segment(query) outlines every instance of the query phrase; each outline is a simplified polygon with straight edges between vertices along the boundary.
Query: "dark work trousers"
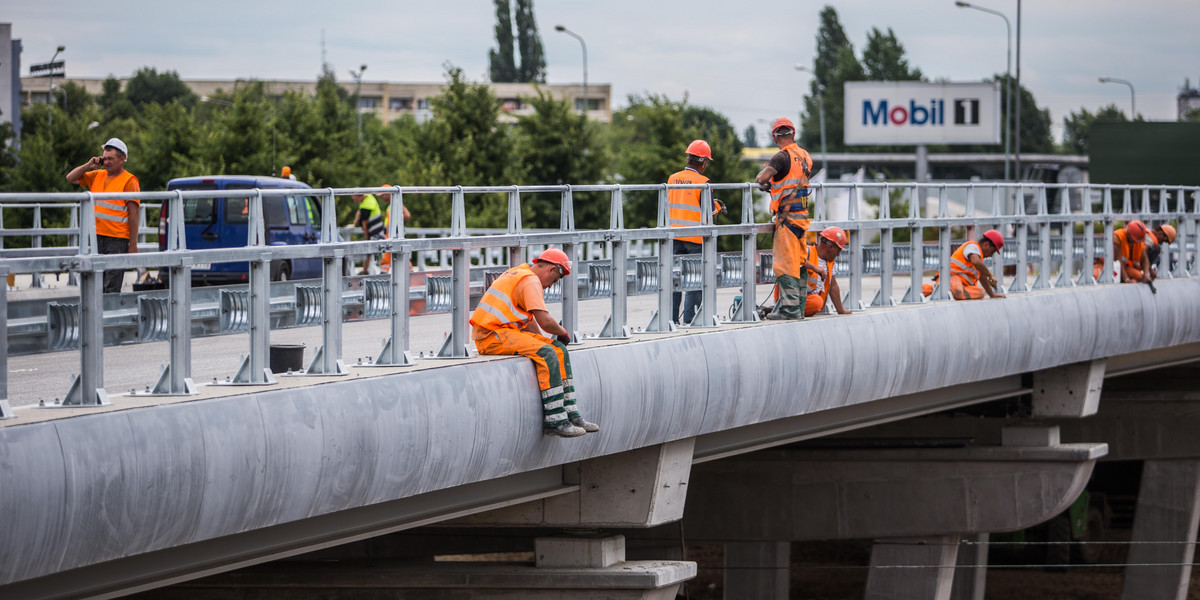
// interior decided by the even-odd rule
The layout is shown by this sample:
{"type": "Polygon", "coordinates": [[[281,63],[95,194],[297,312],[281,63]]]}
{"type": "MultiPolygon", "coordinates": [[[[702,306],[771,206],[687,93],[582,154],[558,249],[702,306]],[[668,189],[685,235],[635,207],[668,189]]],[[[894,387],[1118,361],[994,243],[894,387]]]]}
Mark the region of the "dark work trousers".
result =
{"type": "MultiPolygon", "coordinates": [[[[695,290],[684,293],[675,290],[672,295],[672,319],[679,323],[686,325],[691,323],[702,300],[702,290],[695,290]],[[675,320],[679,313],[681,300],[686,298],[681,319],[675,320]]],[[[702,253],[702,244],[678,240],[673,240],[673,254],[678,256],[702,253]]]]}
{"type": "MultiPolygon", "coordinates": [[[[123,254],[128,252],[129,240],[124,238],[97,235],[97,249],[99,254],[123,254]]],[[[122,270],[105,270],[103,278],[103,293],[109,293],[120,292],[125,272],[122,270]]]]}

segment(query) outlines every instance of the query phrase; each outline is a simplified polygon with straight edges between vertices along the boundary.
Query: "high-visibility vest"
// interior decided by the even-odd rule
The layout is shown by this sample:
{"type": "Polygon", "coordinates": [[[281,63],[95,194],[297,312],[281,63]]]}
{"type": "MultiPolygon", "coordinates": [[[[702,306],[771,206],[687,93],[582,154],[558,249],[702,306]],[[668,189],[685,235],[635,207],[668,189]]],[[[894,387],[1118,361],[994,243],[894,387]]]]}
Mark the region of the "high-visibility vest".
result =
{"type": "Polygon", "coordinates": [[[496,279],[482,297],[470,320],[470,324],[493,331],[504,327],[521,329],[529,325],[533,317],[531,313],[517,306],[514,300],[514,293],[520,282],[527,277],[537,277],[527,262],[519,266],[506,271],[496,279]]]}
{"type": "Polygon", "coordinates": [[[962,278],[967,286],[974,286],[978,282],[980,275],[979,271],[975,266],[966,256],[965,250],[972,247],[974,250],[973,254],[977,254],[982,258],[982,252],[978,242],[972,240],[966,242],[958,247],[952,255],[951,260],[950,269],[952,277],[956,275],[962,278]]]}
{"type": "MultiPolygon", "coordinates": [[[[1116,256],[1112,257],[1114,274],[1117,274],[1116,265],[1119,258],[1124,257],[1127,261],[1125,268],[1125,274],[1127,278],[1141,277],[1141,260],[1145,247],[1144,243],[1130,241],[1126,227],[1114,231],[1113,239],[1118,247],[1118,252],[1116,256]]],[[[1103,257],[1097,257],[1094,262],[1099,265],[1103,263],[1103,257]]]]}
{"type": "MultiPolygon", "coordinates": [[[[702,189],[668,189],[667,196],[669,213],[668,220],[668,225],[672,227],[679,227],[698,226],[702,223],[701,207],[702,189]]],[[[706,184],[710,179],[689,167],[670,176],[668,184],[678,185],[683,184],[706,184]]],[[[681,241],[696,243],[702,243],[702,238],[698,236],[674,238],[681,241]]]]}
{"type": "Polygon", "coordinates": [[[810,263],[815,264],[819,267],[823,268],[823,272],[817,272],[818,277],[808,277],[808,284],[809,288],[808,294],[818,294],[824,301],[827,297],[834,271],[835,263],[832,261],[824,261],[818,256],[816,245],[809,245],[807,260],[810,263]],[[818,285],[818,278],[819,277],[820,285],[818,285]]]}
{"type": "Polygon", "coordinates": [[[809,190],[808,177],[812,167],[812,160],[808,152],[801,148],[794,142],[782,149],[789,155],[790,170],[780,181],[770,181],[770,187],[771,199],[770,210],[774,213],[782,208],[786,210],[788,217],[801,220],[803,228],[807,229],[809,225],[808,196],[809,190]]]}
{"type": "Polygon", "coordinates": [[[365,210],[369,211],[367,226],[367,235],[369,239],[374,239],[381,238],[386,236],[386,230],[383,218],[383,214],[379,207],[377,199],[371,194],[366,194],[359,206],[360,211],[365,210]]]}
{"type": "MultiPolygon", "coordinates": [[[[128,204],[133,203],[133,210],[137,210],[139,204],[138,200],[115,199],[98,200],[95,203],[96,233],[100,235],[111,237],[129,239],[130,235],[128,204]]],[[[129,191],[140,191],[136,178],[132,173],[125,171],[113,178],[109,178],[106,170],[101,169],[87,173],[91,176],[90,191],[98,193],[103,192],[123,192],[131,179],[135,189],[129,191]]]]}

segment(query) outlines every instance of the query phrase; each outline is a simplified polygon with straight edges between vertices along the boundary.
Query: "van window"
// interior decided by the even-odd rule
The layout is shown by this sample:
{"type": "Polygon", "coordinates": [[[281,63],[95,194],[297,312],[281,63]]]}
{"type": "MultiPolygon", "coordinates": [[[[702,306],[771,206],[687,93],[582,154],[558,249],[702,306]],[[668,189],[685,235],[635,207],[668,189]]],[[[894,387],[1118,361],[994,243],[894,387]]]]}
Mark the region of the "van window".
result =
{"type": "MultiPolygon", "coordinates": [[[[214,222],[216,218],[215,209],[215,201],[211,198],[185,198],[184,203],[184,224],[209,224],[214,222]]],[[[170,187],[171,190],[193,191],[200,190],[218,190],[217,183],[194,183],[170,187]]]]}
{"type": "MultiPolygon", "coordinates": [[[[265,226],[270,227],[288,227],[289,219],[286,197],[263,197],[263,207],[265,226]]],[[[225,198],[225,222],[232,224],[247,224],[249,212],[249,198],[225,198]]],[[[252,184],[227,184],[224,189],[231,190],[246,190],[257,188],[252,184]]]]}
{"type": "Polygon", "coordinates": [[[303,225],[308,222],[307,213],[307,205],[305,197],[289,196],[286,198],[289,221],[292,225],[303,225]]]}

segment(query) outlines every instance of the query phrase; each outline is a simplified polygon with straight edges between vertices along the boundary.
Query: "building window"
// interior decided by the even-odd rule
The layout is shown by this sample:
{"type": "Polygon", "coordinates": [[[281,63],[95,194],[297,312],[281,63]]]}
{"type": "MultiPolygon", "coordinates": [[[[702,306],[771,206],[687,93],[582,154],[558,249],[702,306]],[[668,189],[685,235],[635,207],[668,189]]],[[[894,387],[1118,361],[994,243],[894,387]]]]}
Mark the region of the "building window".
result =
{"type": "Polygon", "coordinates": [[[380,106],[381,101],[381,97],[360,97],[358,105],[359,109],[366,109],[373,110],[380,106]]]}
{"type": "MultiPolygon", "coordinates": [[[[589,97],[587,100],[588,102],[588,106],[587,110],[592,111],[602,110],[602,98],[593,98],[589,97]]],[[[576,98],[574,101],[574,106],[575,110],[581,110],[583,107],[584,98],[576,98]]]]}
{"type": "Polygon", "coordinates": [[[503,98],[501,101],[501,109],[505,112],[510,112],[522,109],[523,106],[520,98],[503,98]]]}
{"type": "Polygon", "coordinates": [[[406,111],[412,109],[412,98],[406,97],[401,98],[397,97],[393,97],[389,99],[389,110],[394,111],[406,111]]]}
{"type": "Polygon", "coordinates": [[[430,107],[430,102],[428,98],[419,98],[417,101],[417,106],[418,110],[428,110],[430,107]]]}

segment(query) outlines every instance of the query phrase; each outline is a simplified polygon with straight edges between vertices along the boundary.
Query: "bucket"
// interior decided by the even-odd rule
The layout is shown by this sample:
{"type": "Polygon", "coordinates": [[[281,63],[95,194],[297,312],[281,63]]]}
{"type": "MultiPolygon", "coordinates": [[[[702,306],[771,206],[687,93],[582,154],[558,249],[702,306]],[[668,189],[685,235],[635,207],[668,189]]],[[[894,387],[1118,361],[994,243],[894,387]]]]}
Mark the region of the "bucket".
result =
{"type": "Polygon", "coordinates": [[[281,345],[270,345],[269,365],[272,373],[285,373],[290,372],[297,373],[303,370],[303,363],[305,344],[279,344],[281,345]]]}

